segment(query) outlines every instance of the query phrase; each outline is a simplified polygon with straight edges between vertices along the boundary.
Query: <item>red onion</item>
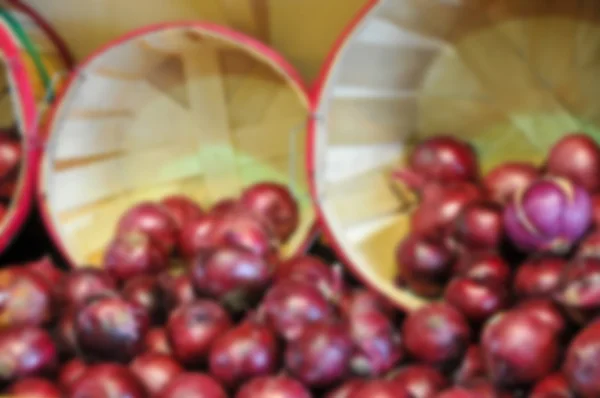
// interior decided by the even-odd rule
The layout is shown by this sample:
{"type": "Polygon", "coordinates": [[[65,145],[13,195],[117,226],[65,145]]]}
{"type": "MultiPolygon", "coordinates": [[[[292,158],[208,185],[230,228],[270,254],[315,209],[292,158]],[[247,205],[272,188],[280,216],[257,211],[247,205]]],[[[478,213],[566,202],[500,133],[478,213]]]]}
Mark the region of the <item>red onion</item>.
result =
{"type": "Polygon", "coordinates": [[[522,250],[530,252],[537,251],[547,251],[559,253],[563,253],[570,249],[584,234],[591,224],[591,199],[589,194],[582,188],[563,178],[554,177],[537,180],[526,189],[517,193],[505,209],[504,214],[505,229],[509,237],[516,246],[522,250]]]}
{"type": "Polygon", "coordinates": [[[222,386],[210,376],[200,373],[181,373],[174,378],[162,391],[155,395],[156,398],[227,398],[227,395],[222,386]]]}
{"type": "Polygon", "coordinates": [[[408,235],[399,245],[396,250],[396,264],[398,268],[400,284],[405,284],[417,294],[428,297],[436,297],[443,291],[443,287],[451,275],[453,260],[453,254],[441,244],[416,235],[408,235]]]}
{"type": "Polygon", "coordinates": [[[176,244],[178,231],[175,221],[164,206],[149,202],[142,202],[131,208],[122,215],[117,226],[117,235],[121,235],[131,232],[140,232],[146,234],[167,253],[171,252],[176,244]]]}
{"type": "Polygon", "coordinates": [[[65,357],[69,358],[77,354],[78,349],[78,345],[75,330],[75,310],[72,308],[68,308],[61,316],[57,323],[54,335],[61,357],[65,357]]]}
{"type": "Polygon", "coordinates": [[[79,347],[88,356],[95,359],[124,362],[131,360],[135,356],[143,351],[143,339],[150,326],[150,321],[147,314],[143,308],[116,296],[108,296],[93,300],[78,310],[75,319],[75,330],[79,347]]]}
{"type": "Polygon", "coordinates": [[[126,282],[123,288],[122,294],[125,299],[143,308],[154,323],[161,323],[163,316],[163,309],[161,301],[161,290],[158,284],[157,277],[146,275],[133,278],[126,282]]]}
{"type": "Polygon", "coordinates": [[[430,193],[423,195],[423,200],[421,204],[413,214],[411,220],[411,229],[414,234],[431,238],[438,239],[446,236],[451,230],[457,217],[465,206],[481,197],[481,192],[478,187],[470,183],[456,183],[445,185],[434,185],[436,188],[427,188],[430,193]]]}
{"type": "Polygon", "coordinates": [[[502,213],[502,208],[493,202],[477,201],[467,204],[461,211],[456,219],[453,237],[458,243],[470,250],[475,250],[494,249],[499,247],[504,235],[504,231],[502,213]]]}
{"type": "MultiPolygon", "coordinates": [[[[477,155],[471,146],[467,143],[461,141],[449,136],[439,136],[422,141],[412,152],[409,159],[409,169],[398,171],[398,177],[403,180],[402,176],[409,173],[418,176],[413,182],[421,183],[429,181],[459,181],[476,180],[479,173],[477,155]]],[[[420,188],[420,184],[415,185],[407,181],[413,188],[420,188]]]]}
{"type": "Polygon", "coordinates": [[[11,385],[7,392],[11,397],[34,398],[63,398],[59,388],[49,381],[39,378],[26,378],[18,381],[11,385]]]}
{"type": "Polygon", "coordinates": [[[600,361],[597,359],[600,358],[600,322],[594,322],[582,330],[571,342],[568,348],[564,362],[563,371],[568,381],[570,386],[577,394],[583,398],[595,398],[600,396],[600,361]]]}
{"type": "Polygon", "coordinates": [[[162,327],[158,327],[149,330],[146,335],[144,339],[144,352],[169,355],[173,354],[172,352],[165,329],[162,327]]]}
{"type": "Polygon", "coordinates": [[[197,298],[191,278],[188,274],[180,274],[169,272],[163,272],[158,277],[158,282],[162,295],[163,306],[169,311],[181,305],[188,304],[194,302],[197,298]]]}
{"type": "Polygon", "coordinates": [[[268,320],[273,326],[277,332],[287,340],[293,340],[299,337],[307,325],[326,319],[330,316],[332,310],[328,302],[319,289],[311,284],[295,281],[285,281],[277,284],[266,294],[263,300],[261,309],[265,314],[268,320]]]}
{"type": "Polygon", "coordinates": [[[354,315],[358,315],[365,313],[379,312],[387,316],[390,320],[394,318],[397,310],[391,302],[372,290],[360,287],[350,291],[347,291],[342,297],[338,304],[338,306],[344,315],[350,317],[354,315]]]}
{"type": "Polygon", "coordinates": [[[293,280],[310,283],[317,285],[326,296],[335,296],[340,294],[339,291],[343,289],[343,283],[342,278],[335,274],[334,269],[317,257],[309,255],[300,255],[283,262],[278,265],[275,277],[277,281],[293,280]]]}
{"type": "Polygon", "coordinates": [[[597,171],[600,169],[600,148],[593,138],[582,133],[574,133],[566,136],[557,142],[550,150],[545,168],[552,175],[565,177],[584,188],[590,192],[597,192],[600,188],[600,176],[597,171]]]}
{"type": "Polygon", "coordinates": [[[53,315],[52,296],[52,288],[49,282],[39,275],[24,268],[9,267],[0,271],[0,328],[11,326],[19,326],[26,325],[37,326],[42,325],[50,321],[53,315]]]}
{"type": "Polygon", "coordinates": [[[23,159],[22,147],[20,141],[4,135],[0,135],[0,180],[3,180],[12,176],[16,173],[23,159]]]}
{"type": "Polygon", "coordinates": [[[24,327],[14,327],[0,331],[0,381],[10,381],[15,379],[40,375],[47,374],[53,371],[58,363],[57,350],[51,337],[45,330],[29,326],[24,327]]]}
{"type": "Polygon", "coordinates": [[[294,379],[286,376],[268,376],[263,377],[258,377],[253,379],[241,387],[234,398],[311,398],[312,396],[308,390],[300,383],[294,379]]]}
{"type": "Polygon", "coordinates": [[[280,241],[285,242],[293,235],[299,224],[300,213],[298,205],[292,193],[283,185],[275,183],[258,183],[246,189],[243,193],[240,199],[240,204],[258,215],[268,221],[280,241]]]}
{"type": "Polygon", "coordinates": [[[90,397],[99,398],[128,397],[126,398],[146,398],[147,394],[143,386],[133,373],[126,367],[114,364],[99,364],[88,368],[84,374],[73,384],[66,395],[66,398],[86,398],[90,397]]]}
{"type": "Polygon", "coordinates": [[[396,383],[386,380],[372,380],[366,382],[363,386],[352,393],[348,398],[414,398],[408,393],[398,389],[396,383]]]}
{"type": "Polygon", "coordinates": [[[83,268],[72,271],[66,274],[62,284],[57,288],[56,293],[59,298],[62,307],[77,307],[83,305],[90,299],[97,296],[116,292],[116,282],[104,271],[87,268],[83,268]]]}
{"type": "Polygon", "coordinates": [[[508,298],[508,293],[504,287],[499,285],[484,284],[469,278],[459,277],[451,281],[446,290],[444,297],[446,302],[453,306],[466,316],[468,320],[476,324],[480,324],[484,322],[489,318],[507,307],[509,303],[508,298]]]}
{"type": "Polygon", "coordinates": [[[201,207],[189,197],[181,195],[174,195],[166,197],[161,200],[160,204],[164,206],[174,220],[178,229],[181,229],[186,224],[201,217],[204,213],[201,207]]]}
{"type": "Polygon", "coordinates": [[[184,371],[182,367],[169,355],[149,353],[141,355],[134,359],[130,366],[131,371],[143,384],[147,392],[151,395],[155,395],[161,391],[178,375],[184,371]]]}
{"type": "Polygon", "coordinates": [[[435,398],[482,398],[477,393],[468,389],[460,387],[453,387],[446,390],[436,395],[435,398]]]}
{"type": "Polygon", "coordinates": [[[532,316],[537,318],[541,322],[548,328],[555,331],[556,335],[560,336],[564,333],[567,327],[567,322],[560,310],[554,302],[548,299],[532,299],[520,303],[515,309],[527,312],[532,316]]]}
{"type": "Polygon", "coordinates": [[[551,297],[559,288],[563,271],[567,263],[565,259],[559,257],[544,256],[531,259],[520,265],[515,277],[514,284],[514,288],[516,295],[523,298],[532,297],[551,297]]]}
{"type": "Polygon", "coordinates": [[[347,318],[350,328],[350,332],[354,345],[354,351],[350,363],[351,369],[356,375],[379,376],[391,370],[403,357],[400,333],[386,313],[376,308],[369,309],[363,308],[355,300],[355,304],[348,312],[347,318]]]}
{"type": "Polygon", "coordinates": [[[600,227],[600,194],[595,194],[593,195],[592,196],[592,211],[593,223],[595,227],[600,227]]]}
{"type": "Polygon", "coordinates": [[[237,200],[233,199],[223,199],[214,204],[212,208],[210,209],[210,213],[214,215],[222,215],[228,213],[238,207],[238,203],[237,200]]]}
{"type": "Polygon", "coordinates": [[[393,382],[398,391],[407,392],[411,398],[430,398],[448,386],[448,381],[440,371],[429,366],[419,365],[410,365],[400,369],[389,377],[389,380],[393,382]]]}
{"type": "Polygon", "coordinates": [[[596,317],[600,311],[600,261],[592,259],[580,259],[570,264],[564,273],[561,287],[554,297],[568,313],[572,319],[579,323],[583,324],[596,317]]]}
{"type": "Polygon", "coordinates": [[[539,171],[533,164],[514,162],[516,163],[505,163],[496,167],[486,175],[482,182],[485,189],[491,199],[502,205],[504,205],[509,202],[517,191],[524,189],[539,177],[539,171]]]}
{"type": "Polygon", "coordinates": [[[178,245],[179,251],[184,258],[190,259],[201,253],[211,250],[216,244],[216,231],[223,218],[212,214],[209,214],[190,221],[183,226],[179,235],[178,245]]]}
{"type": "Polygon", "coordinates": [[[27,264],[27,269],[34,273],[35,273],[42,277],[52,285],[55,286],[61,284],[64,273],[55,265],[50,256],[46,256],[36,261],[31,262],[27,264]]]}
{"type": "Polygon", "coordinates": [[[445,365],[461,357],[468,346],[470,338],[470,330],[467,322],[463,315],[450,305],[442,303],[433,303],[425,306],[409,314],[404,323],[402,330],[406,349],[414,358],[425,363],[435,365],[445,365]]]}
{"type": "Polygon", "coordinates": [[[324,398],[350,398],[354,393],[365,385],[366,381],[361,379],[351,379],[340,386],[329,392],[324,398]]]}
{"type": "Polygon", "coordinates": [[[106,271],[117,280],[124,281],[137,276],[160,272],[168,267],[168,256],[164,249],[153,242],[149,236],[140,232],[129,232],[120,234],[109,245],[104,255],[103,266],[106,271]]]}
{"type": "Polygon", "coordinates": [[[85,372],[87,370],[87,366],[82,360],[78,359],[73,359],[68,362],[62,365],[59,373],[58,380],[60,387],[65,390],[69,389],[85,372]]]}
{"type": "Polygon", "coordinates": [[[511,278],[512,270],[501,256],[494,252],[476,252],[474,253],[468,253],[462,256],[455,266],[455,273],[459,276],[463,276],[483,284],[492,284],[502,286],[507,286],[511,278]]]}
{"type": "Polygon", "coordinates": [[[600,259],[600,230],[595,230],[584,238],[579,247],[576,254],[576,258],[583,258],[600,259]]]}
{"type": "Polygon", "coordinates": [[[237,386],[249,379],[274,373],[278,367],[278,346],[277,337],[269,328],[258,323],[248,321],[225,333],[215,341],[210,351],[210,373],[224,384],[237,386]]]}
{"type": "Polygon", "coordinates": [[[565,376],[561,373],[555,373],[548,376],[537,383],[530,394],[528,398],[576,398],[570,387],[565,376]]]}
{"type": "Polygon", "coordinates": [[[262,295],[270,283],[272,275],[272,267],[263,257],[243,249],[235,247],[221,247],[215,249],[210,255],[201,256],[194,261],[191,268],[191,276],[195,287],[202,294],[218,299],[234,310],[243,310],[254,304],[262,295]]]}
{"type": "Polygon", "coordinates": [[[555,332],[536,317],[525,311],[511,311],[497,316],[488,321],[483,331],[482,338],[482,350],[489,376],[497,385],[512,386],[532,383],[548,375],[554,368],[558,359],[559,347],[555,332]]]}
{"type": "Polygon", "coordinates": [[[452,374],[452,378],[455,384],[460,385],[471,385],[473,382],[486,376],[486,371],[481,349],[478,345],[471,345],[466,352],[460,364],[452,374]]]}
{"type": "Polygon", "coordinates": [[[264,256],[273,256],[275,251],[279,244],[278,238],[268,224],[264,223],[262,219],[247,210],[237,208],[223,215],[215,230],[214,238],[217,245],[230,246],[234,246],[248,250],[257,255],[264,256]]]}
{"type": "Polygon", "coordinates": [[[231,328],[232,323],[230,317],[218,303],[210,300],[198,300],[190,304],[186,304],[179,307],[171,313],[167,325],[167,333],[174,356],[178,361],[187,366],[205,365],[211,347],[216,340],[231,328]]]}
{"type": "Polygon", "coordinates": [[[327,387],[342,380],[347,373],[347,368],[352,352],[352,342],[346,325],[340,323],[322,322],[307,326],[301,336],[288,344],[285,354],[285,364],[290,373],[307,385],[314,387],[327,387]]]}

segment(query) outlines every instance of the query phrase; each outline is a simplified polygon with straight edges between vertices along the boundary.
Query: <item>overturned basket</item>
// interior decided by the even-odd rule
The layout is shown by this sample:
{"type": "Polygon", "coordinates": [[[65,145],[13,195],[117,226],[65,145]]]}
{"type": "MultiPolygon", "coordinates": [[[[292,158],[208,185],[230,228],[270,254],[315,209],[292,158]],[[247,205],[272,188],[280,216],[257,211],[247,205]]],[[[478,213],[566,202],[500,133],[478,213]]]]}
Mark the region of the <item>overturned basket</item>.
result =
{"type": "Polygon", "coordinates": [[[442,133],[453,134],[472,143],[482,157],[484,172],[502,161],[540,159],[552,143],[567,132],[584,131],[600,140],[599,69],[598,46],[600,39],[600,3],[590,0],[566,2],[505,0],[501,1],[380,0],[371,2],[339,42],[323,72],[315,106],[316,116],[310,131],[309,166],[312,178],[312,193],[320,209],[325,228],[339,253],[363,280],[407,310],[419,307],[426,301],[393,284],[398,272],[394,257],[394,247],[408,232],[408,206],[389,179],[390,170],[401,164],[406,153],[417,140],[442,133]]]}
{"type": "Polygon", "coordinates": [[[40,177],[41,206],[48,226],[56,242],[73,266],[98,266],[101,262],[101,253],[110,239],[120,215],[137,201],[158,199],[169,194],[185,194],[208,206],[223,198],[237,195],[244,186],[259,181],[275,181],[288,184],[301,205],[301,225],[283,249],[284,255],[291,255],[304,248],[314,226],[314,215],[308,190],[308,180],[305,170],[304,148],[308,100],[302,85],[295,72],[272,50],[252,39],[219,26],[195,23],[176,23],[145,28],[130,34],[109,45],[92,56],[77,69],[56,106],[48,126],[49,139],[40,177]]]}

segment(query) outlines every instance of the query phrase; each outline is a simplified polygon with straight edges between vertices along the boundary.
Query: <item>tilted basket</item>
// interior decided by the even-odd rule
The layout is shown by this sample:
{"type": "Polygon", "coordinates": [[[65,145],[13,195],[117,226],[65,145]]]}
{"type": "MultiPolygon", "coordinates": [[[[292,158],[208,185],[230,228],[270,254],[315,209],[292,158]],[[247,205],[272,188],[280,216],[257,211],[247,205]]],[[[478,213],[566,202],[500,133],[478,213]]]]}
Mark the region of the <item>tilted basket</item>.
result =
{"type": "Polygon", "coordinates": [[[221,199],[239,194],[243,187],[258,181],[276,181],[289,185],[301,207],[301,226],[283,249],[283,255],[291,255],[303,249],[314,227],[314,213],[310,198],[304,158],[308,109],[308,99],[302,83],[294,71],[277,53],[255,40],[220,26],[201,23],[170,23],[145,28],[126,35],[95,53],[78,67],[53,111],[48,127],[49,138],[39,182],[41,206],[49,229],[68,260],[75,266],[96,266],[100,264],[103,250],[111,238],[118,219],[125,210],[139,201],[158,199],[170,194],[187,194],[207,207],[221,199]]]}
{"type": "Polygon", "coordinates": [[[339,253],[362,279],[406,310],[417,308],[426,301],[393,284],[399,272],[394,259],[394,248],[408,232],[410,203],[391,181],[390,171],[401,164],[407,153],[418,140],[442,133],[455,135],[472,143],[483,161],[484,172],[500,162],[512,160],[539,160],[559,137],[569,132],[584,131],[600,140],[600,80],[597,73],[600,67],[600,3],[592,0],[562,1],[518,0],[380,0],[371,2],[339,41],[322,73],[315,105],[315,116],[310,133],[309,164],[313,195],[320,209],[324,226],[339,253]]]}

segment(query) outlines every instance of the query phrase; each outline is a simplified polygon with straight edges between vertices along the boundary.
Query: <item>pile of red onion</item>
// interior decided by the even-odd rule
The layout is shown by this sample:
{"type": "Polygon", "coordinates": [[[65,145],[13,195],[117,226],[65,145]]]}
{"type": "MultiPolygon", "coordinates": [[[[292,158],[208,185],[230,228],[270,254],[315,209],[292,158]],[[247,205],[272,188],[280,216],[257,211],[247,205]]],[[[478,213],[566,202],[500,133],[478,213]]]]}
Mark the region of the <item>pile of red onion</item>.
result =
{"type": "Polygon", "coordinates": [[[5,130],[0,130],[0,221],[7,214],[10,204],[15,198],[17,191],[20,174],[22,168],[23,154],[22,145],[19,137],[15,129],[7,129],[5,130]]]}

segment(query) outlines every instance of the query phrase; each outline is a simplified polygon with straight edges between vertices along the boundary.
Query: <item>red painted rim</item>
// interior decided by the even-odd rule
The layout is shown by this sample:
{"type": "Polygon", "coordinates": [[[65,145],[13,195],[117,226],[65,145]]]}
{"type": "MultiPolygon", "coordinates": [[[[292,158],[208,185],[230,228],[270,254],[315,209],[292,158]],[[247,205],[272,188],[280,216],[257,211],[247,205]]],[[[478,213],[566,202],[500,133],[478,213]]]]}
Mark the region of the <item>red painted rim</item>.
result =
{"type": "Polygon", "coordinates": [[[16,40],[7,26],[0,24],[0,50],[3,54],[4,60],[14,88],[13,92],[16,96],[15,110],[20,113],[22,136],[22,143],[24,149],[23,169],[19,177],[20,187],[9,208],[7,219],[0,233],[0,251],[4,250],[11,242],[27,219],[33,200],[35,182],[37,181],[37,164],[40,154],[40,150],[36,143],[38,130],[37,121],[37,106],[24,62],[16,40]]]}
{"type": "Polygon", "coordinates": [[[53,42],[64,61],[67,68],[72,69],[75,63],[72,54],[69,49],[64,40],[48,21],[41,16],[34,8],[24,3],[20,0],[8,0],[8,4],[27,15],[41,28],[48,37],[53,42]]]}
{"type": "MultiPolygon", "coordinates": [[[[370,289],[380,294],[390,301],[399,309],[403,311],[408,311],[405,305],[392,299],[386,295],[380,292],[379,288],[365,276],[357,266],[350,259],[335,236],[330,226],[320,205],[316,186],[315,175],[317,119],[313,117],[309,123],[309,127],[307,137],[307,142],[306,163],[308,168],[309,184],[309,188],[322,230],[332,248],[340,259],[362,283],[370,289]]],[[[355,31],[358,26],[379,2],[379,0],[371,0],[357,14],[336,41],[328,55],[325,62],[311,91],[312,109],[313,115],[316,115],[319,107],[323,99],[324,88],[341,51],[346,45],[351,34],[355,31]]]]}
{"type": "MultiPolygon", "coordinates": [[[[296,91],[302,94],[302,98],[310,113],[311,103],[308,91],[300,75],[288,61],[280,54],[270,47],[257,40],[229,28],[217,24],[183,21],[181,22],[172,22],[152,25],[135,30],[101,47],[77,65],[51,109],[48,121],[45,126],[45,136],[50,140],[51,128],[54,124],[59,107],[79,76],[79,72],[84,69],[97,58],[107,51],[137,37],[173,28],[188,28],[199,29],[222,39],[237,43],[241,47],[247,47],[273,64],[285,74],[296,87],[296,91]]],[[[44,185],[41,181],[44,177],[42,170],[44,159],[39,164],[39,171],[37,189],[37,200],[43,222],[55,245],[70,267],[76,268],[77,264],[69,254],[52,219],[50,209],[46,206],[45,199],[44,185]]],[[[303,243],[299,246],[298,254],[304,253],[310,246],[319,230],[319,223],[315,220],[303,243]]],[[[315,218],[317,218],[317,212],[315,208],[315,218]]]]}

